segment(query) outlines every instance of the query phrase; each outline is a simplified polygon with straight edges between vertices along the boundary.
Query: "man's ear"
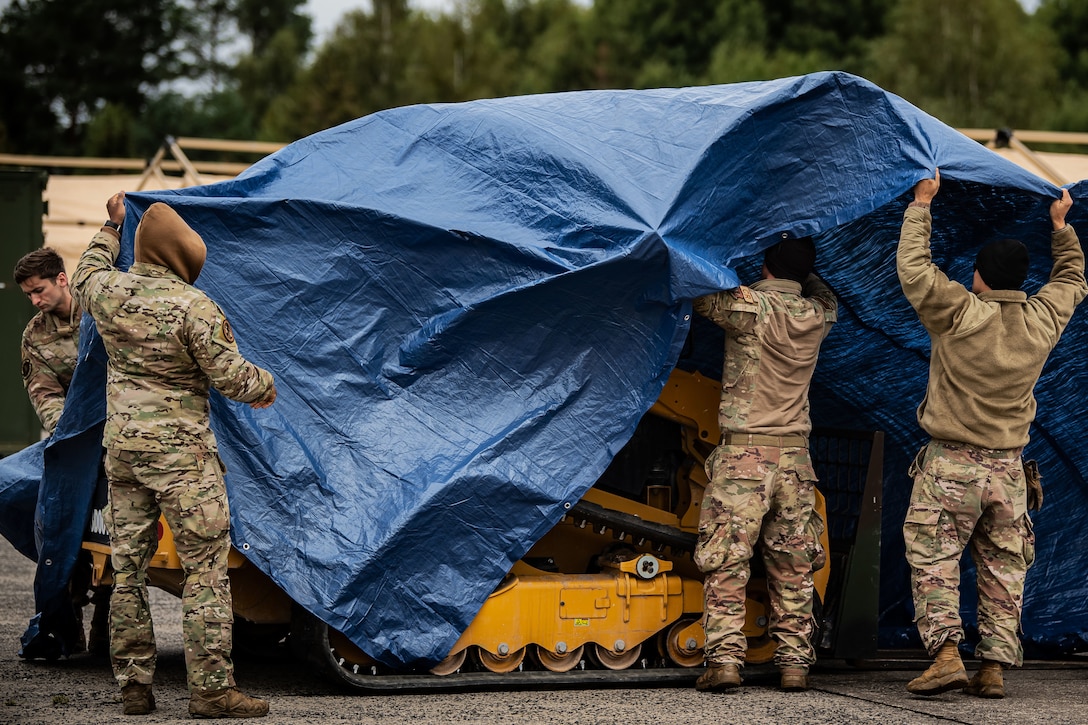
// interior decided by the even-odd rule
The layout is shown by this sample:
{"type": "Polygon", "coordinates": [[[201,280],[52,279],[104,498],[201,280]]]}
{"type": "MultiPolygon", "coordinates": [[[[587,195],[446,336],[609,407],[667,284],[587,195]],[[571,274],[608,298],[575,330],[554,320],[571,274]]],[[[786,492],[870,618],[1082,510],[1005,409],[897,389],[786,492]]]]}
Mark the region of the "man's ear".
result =
{"type": "Polygon", "coordinates": [[[60,272],[56,278],[56,284],[62,287],[66,287],[69,285],[69,281],[65,272],[60,272]]]}

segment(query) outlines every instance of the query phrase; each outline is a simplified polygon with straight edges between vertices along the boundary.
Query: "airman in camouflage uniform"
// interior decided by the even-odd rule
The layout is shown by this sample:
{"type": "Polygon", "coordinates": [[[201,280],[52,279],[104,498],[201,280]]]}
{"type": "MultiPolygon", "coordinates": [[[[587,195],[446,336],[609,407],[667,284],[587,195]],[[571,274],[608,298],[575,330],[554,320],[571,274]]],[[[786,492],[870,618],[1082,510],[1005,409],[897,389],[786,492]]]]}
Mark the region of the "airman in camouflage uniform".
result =
{"type": "Polygon", "coordinates": [[[990,698],[1004,697],[1003,667],[1022,665],[1020,622],[1026,573],[1034,559],[1034,539],[1028,509],[1032,490],[1041,505],[1041,486],[1021,457],[1037,407],[1033,390],[1046,361],[1077,306],[1088,293],[1084,256],[1074,230],[1064,222],[1072,201],[1067,190],[1051,206],[1053,268],[1048,283],[1030,298],[1020,290],[1028,270],[1027,250],[1019,241],[1006,239],[986,245],[978,254],[971,291],[950,279],[930,260],[931,202],[939,188],[940,173],[915,185],[915,199],[905,211],[896,265],[903,290],[931,337],[930,368],[926,394],[918,410],[919,425],[932,437],[910,468],[913,489],[904,527],[907,560],[910,565],[916,622],[924,645],[936,662],[906,688],[915,694],[930,695],[964,687],[969,694],[990,698]],[[957,646],[965,637],[959,613],[960,558],[968,546],[977,569],[979,643],[974,652],[983,664],[969,682],[957,646]]]}
{"type": "MultiPolygon", "coordinates": [[[[62,258],[53,248],[45,247],[24,255],[15,265],[13,278],[39,312],[24,328],[21,344],[21,363],[24,386],[46,434],[52,435],[61,415],[77,362],[81,309],[72,297],[62,258]]],[[[91,587],[92,572],[90,556],[84,552],[78,560],[69,583],[69,589],[75,617],[79,623],[78,640],[70,645],[73,653],[85,651],[88,646],[82,625],[84,608],[91,600],[95,603],[91,627],[90,649],[93,654],[105,654],[108,649],[108,612],[110,588],[106,586],[94,587],[93,599],[88,599],[88,591],[91,587]]]]}
{"type": "Polygon", "coordinates": [[[77,361],[81,312],[79,305],[72,299],[62,259],[53,249],[46,247],[27,254],[17,262],[14,272],[15,281],[39,312],[26,326],[22,335],[21,350],[22,379],[29,397],[46,433],[52,434],[60,417],[77,361]]]}
{"type": "MultiPolygon", "coordinates": [[[[240,355],[229,322],[217,305],[193,285],[207,254],[202,240],[169,206],[156,202],[145,213],[135,235],[135,262],[127,273],[114,269],[121,234],[105,225],[82,256],[72,281],[76,297],[94,318],[108,355],[107,415],[104,433],[109,494],[106,522],[111,539],[115,584],[112,610],[111,655],[126,714],[143,714],[155,708],[151,688],[156,652],[147,595],[147,566],[157,547],[156,526],[160,511],[170,526],[185,573],[183,597],[183,629],[191,714],[203,717],[247,717],[267,714],[267,703],[237,692],[230,655],[233,616],[227,569],[229,546],[229,509],[215,437],[209,426],[208,394],[211,386],[227,397],[259,408],[269,406],[276,396],[272,376],[240,355]]],[[[115,227],[124,221],[123,192],[112,197],[106,206],[115,227]]]]}
{"type": "Polygon", "coordinates": [[[813,573],[826,558],[818,539],[824,524],[814,512],[816,477],[808,454],[809,416],[808,391],[821,344],[837,316],[837,301],[828,287],[811,272],[816,253],[811,239],[785,239],[765,252],[762,280],[749,287],[739,287],[695,300],[695,310],[726,330],[726,338],[719,420],[722,439],[705,464],[710,482],[703,500],[695,562],[706,575],[704,586],[707,672],[696,682],[699,690],[724,690],[738,686],[748,646],[743,629],[750,561],[758,544],[766,570],[771,609],[769,630],[777,643],[775,661],[781,671],[783,690],[807,690],[807,669],[815,660],[813,644],[813,573]]]}

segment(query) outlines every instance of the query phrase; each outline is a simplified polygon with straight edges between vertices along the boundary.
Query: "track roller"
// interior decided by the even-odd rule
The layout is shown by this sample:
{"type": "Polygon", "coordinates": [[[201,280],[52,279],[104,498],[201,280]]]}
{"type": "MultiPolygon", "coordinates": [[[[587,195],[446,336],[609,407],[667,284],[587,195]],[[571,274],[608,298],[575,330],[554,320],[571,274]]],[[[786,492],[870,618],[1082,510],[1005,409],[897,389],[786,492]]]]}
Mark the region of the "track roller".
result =
{"type": "Polygon", "coordinates": [[[526,653],[526,648],[524,647],[504,655],[492,653],[484,649],[477,647],[475,651],[478,660],[481,666],[489,671],[499,673],[507,673],[512,672],[520,667],[524,660],[526,653]]]}
{"type": "Polygon", "coordinates": [[[537,660],[543,668],[553,672],[567,672],[576,667],[582,661],[584,654],[584,645],[559,655],[540,645],[536,645],[534,651],[537,660]]]}
{"type": "Polygon", "coordinates": [[[630,667],[639,660],[642,648],[641,643],[632,647],[617,651],[595,643],[591,650],[597,663],[607,670],[622,670],[630,667]]]}
{"type": "Polygon", "coordinates": [[[466,660],[467,656],[467,649],[462,649],[459,652],[449,655],[429,670],[429,673],[440,676],[445,676],[456,673],[462,667],[466,660]]]}
{"type": "Polygon", "coordinates": [[[676,622],[667,630],[659,635],[659,653],[673,664],[683,667],[696,667],[702,665],[704,661],[704,652],[695,638],[688,635],[681,636],[683,632],[699,620],[692,618],[685,618],[676,622]]]}

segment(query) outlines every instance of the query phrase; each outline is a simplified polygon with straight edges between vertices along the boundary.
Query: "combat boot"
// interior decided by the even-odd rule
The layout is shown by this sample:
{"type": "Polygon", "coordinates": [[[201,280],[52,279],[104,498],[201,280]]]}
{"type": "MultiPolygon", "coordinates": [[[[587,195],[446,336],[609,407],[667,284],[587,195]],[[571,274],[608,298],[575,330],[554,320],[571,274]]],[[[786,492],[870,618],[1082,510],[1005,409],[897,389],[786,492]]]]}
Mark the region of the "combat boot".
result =
{"type": "Polygon", "coordinates": [[[780,689],[789,692],[799,692],[808,690],[807,677],[807,671],[805,668],[796,666],[787,666],[780,668],[780,689]]]}
{"type": "Polygon", "coordinates": [[[934,663],[920,676],[909,682],[907,686],[908,691],[915,694],[930,696],[940,694],[955,689],[961,689],[967,686],[968,679],[955,642],[947,641],[938,650],[934,663]]]}
{"type": "Polygon", "coordinates": [[[193,718],[240,718],[261,717],[267,714],[269,710],[267,701],[245,695],[236,689],[232,687],[211,692],[193,692],[190,698],[188,711],[193,718]]]}
{"type": "Polygon", "coordinates": [[[708,663],[706,670],[697,680],[695,686],[697,690],[702,691],[720,692],[734,689],[740,686],[742,682],[738,665],[730,663],[722,664],[708,663]]]}
{"type": "Polygon", "coordinates": [[[122,697],[123,715],[146,715],[156,709],[155,699],[152,690],[153,685],[131,682],[122,687],[122,697]]]}
{"type": "Polygon", "coordinates": [[[1005,695],[1001,663],[983,659],[980,668],[971,679],[965,690],[967,694],[989,699],[1002,699],[1005,695]]]}

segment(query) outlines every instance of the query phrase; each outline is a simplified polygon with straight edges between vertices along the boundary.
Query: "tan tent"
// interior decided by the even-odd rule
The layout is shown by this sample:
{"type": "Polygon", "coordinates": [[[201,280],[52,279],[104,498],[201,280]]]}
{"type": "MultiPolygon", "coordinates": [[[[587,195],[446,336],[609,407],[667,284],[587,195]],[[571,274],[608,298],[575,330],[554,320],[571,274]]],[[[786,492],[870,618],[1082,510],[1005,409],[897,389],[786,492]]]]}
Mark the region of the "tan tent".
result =
{"type": "Polygon", "coordinates": [[[192,162],[186,152],[197,150],[224,151],[262,156],[282,148],[283,144],[255,142],[169,137],[151,160],[0,155],[0,166],[34,167],[55,170],[62,169],[70,173],[49,173],[44,196],[46,212],[43,218],[44,244],[56,249],[64,259],[67,271],[73,270],[80,254],[106,218],[105,202],[116,191],[144,191],[170,189],[207,184],[232,178],[246,168],[249,164],[225,162],[192,162]]]}
{"type": "Polygon", "coordinates": [[[980,129],[959,129],[969,137],[985,143],[987,147],[1025,169],[1059,186],[1088,179],[1088,155],[1076,153],[1045,152],[1033,150],[1029,145],[1067,146],[1072,145],[1088,147],[1088,133],[1071,133],[1057,132],[992,130],[980,129]]]}
{"type": "MultiPolygon", "coordinates": [[[[140,188],[141,176],[114,174],[88,176],[82,175],[78,176],[51,174],[48,179],[44,197],[48,205],[48,212],[43,220],[44,243],[58,251],[64,259],[66,268],[71,274],[80,255],[107,217],[105,206],[106,200],[113,194],[119,191],[174,189],[188,186],[180,177],[168,177],[165,183],[158,183],[140,188]]],[[[231,178],[227,176],[214,177],[202,177],[205,183],[231,178]]]]}

